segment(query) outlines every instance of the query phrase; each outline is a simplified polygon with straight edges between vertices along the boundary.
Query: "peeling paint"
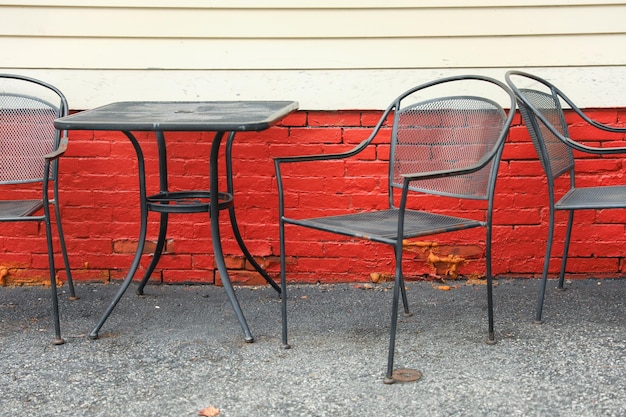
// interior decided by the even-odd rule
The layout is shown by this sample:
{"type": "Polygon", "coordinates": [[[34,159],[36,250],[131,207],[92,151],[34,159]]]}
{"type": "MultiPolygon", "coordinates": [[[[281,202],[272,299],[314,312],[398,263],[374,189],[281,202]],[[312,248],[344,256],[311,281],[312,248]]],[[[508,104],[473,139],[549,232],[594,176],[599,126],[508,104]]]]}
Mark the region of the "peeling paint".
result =
{"type": "Polygon", "coordinates": [[[445,255],[438,254],[441,248],[438,242],[428,241],[412,241],[404,240],[403,245],[404,249],[411,252],[424,254],[428,253],[424,260],[434,271],[433,274],[440,279],[442,275],[451,279],[456,279],[459,275],[458,267],[466,263],[466,258],[452,253],[445,255]]]}

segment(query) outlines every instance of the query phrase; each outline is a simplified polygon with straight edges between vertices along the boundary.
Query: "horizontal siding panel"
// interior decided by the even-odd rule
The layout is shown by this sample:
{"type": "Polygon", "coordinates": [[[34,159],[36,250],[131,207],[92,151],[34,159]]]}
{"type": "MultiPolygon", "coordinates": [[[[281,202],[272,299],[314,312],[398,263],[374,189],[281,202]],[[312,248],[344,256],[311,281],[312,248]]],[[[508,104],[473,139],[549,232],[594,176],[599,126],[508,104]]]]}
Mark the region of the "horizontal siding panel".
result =
{"type": "Polygon", "coordinates": [[[348,69],[445,68],[477,68],[523,66],[577,66],[626,65],[626,54],[616,53],[626,45],[626,34],[592,35],[537,37],[419,38],[388,40],[384,39],[286,40],[214,40],[180,39],[150,40],[138,39],[32,38],[0,38],[0,49],[13,51],[3,57],[2,66],[8,68],[132,69],[205,69],[209,70],[268,69],[348,69]]]}
{"type": "Polygon", "coordinates": [[[373,38],[495,36],[621,33],[625,32],[626,4],[606,6],[552,7],[531,8],[527,7],[464,8],[348,9],[315,9],[309,10],[287,9],[219,9],[209,8],[164,10],[156,8],[94,8],[0,7],[0,12],[6,16],[12,16],[0,25],[0,36],[14,37],[45,36],[49,37],[174,38],[238,39],[243,38],[316,38],[323,39],[346,38],[373,38]]]}
{"type": "Polygon", "coordinates": [[[350,109],[385,108],[391,96],[411,86],[436,77],[462,73],[482,73],[501,79],[507,68],[535,69],[539,75],[549,74],[585,106],[625,106],[626,56],[621,52],[626,42],[626,2],[611,0],[215,0],[0,0],[0,47],[3,52],[0,72],[27,73],[58,85],[67,94],[73,109],[91,108],[112,101],[143,98],[179,100],[257,98],[281,98],[297,100],[304,109],[350,109]],[[582,91],[591,84],[593,93],[582,91]]]}
{"type": "MultiPolygon", "coordinates": [[[[180,71],[159,70],[141,71],[99,70],[30,70],[20,69],[18,72],[48,81],[59,87],[66,94],[71,109],[80,110],[89,109],[116,101],[141,100],[254,100],[281,99],[299,101],[301,110],[384,109],[399,93],[424,82],[444,76],[472,73],[490,76],[502,80],[506,69],[487,69],[448,69],[345,70],[217,71],[180,71]]],[[[626,107],[626,72],[623,67],[602,67],[580,67],[524,68],[529,71],[554,82],[581,107],[626,107]]]]}

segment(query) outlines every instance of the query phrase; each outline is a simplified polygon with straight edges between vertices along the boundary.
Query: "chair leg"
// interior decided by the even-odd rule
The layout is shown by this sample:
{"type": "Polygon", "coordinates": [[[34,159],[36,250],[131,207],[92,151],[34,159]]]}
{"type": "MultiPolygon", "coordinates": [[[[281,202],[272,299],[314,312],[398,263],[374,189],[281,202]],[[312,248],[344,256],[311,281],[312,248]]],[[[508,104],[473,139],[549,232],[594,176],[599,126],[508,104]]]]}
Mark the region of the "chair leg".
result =
{"type": "Polygon", "coordinates": [[[401,281],[400,287],[403,304],[404,311],[403,314],[405,317],[409,317],[413,315],[412,314],[409,309],[408,301],[406,291],[405,285],[403,277],[401,277],[401,281]]]}
{"type": "Polygon", "coordinates": [[[287,312],[287,295],[286,272],[285,236],[284,223],[281,218],[279,228],[279,239],[280,261],[280,274],[281,290],[280,294],[281,298],[281,313],[282,335],[282,349],[290,349],[291,347],[288,342],[287,312]]]}
{"type": "Polygon", "coordinates": [[[487,344],[496,344],[495,333],[494,329],[493,288],[492,263],[491,262],[491,230],[489,227],[487,232],[486,249],[486,266],[487,288],[488,314],[488,337],[487,344]]]}
{"type": "Polygon", "coordinates": [[[56,272],[55,268],[53,247],[52,240],[52,233],[49,213],[47,213],[45,221],[46,237],[47,241],[50,281],[51,299],[52,305],[53,321],[55,332],[55,338],[53,341],[53,345],[61,345],[65,343],[65,340],[61,337],[60,320],[59,308],[56,281],[56,272]]]}
{"type": "Polygon", "coordinates": [[[411,369],[402,369],[394,372],[394,366],[395,346],[397,330],[399,303],[401,293],[405,304],[405,313],[407,310],[406,295],[403,276],[402,265],[402,247],[399,248],[394,246],[396,258],[396,266],[392,305],[389,347],[388,350],[388,359],[387,368],[383,382],[386,384],[392,384],[396,382],[414,382],[420,380],[423,374],[420,371],[411,369]]]}
{"type": "Polygon", "coordinates": [[[73,282],[71,270],[69,262],[64,235],[59,207],[57,203],[56,203],[59,199],[55,197],[55,205],[54,203],[57,228],[59,236],[61,251],[65,267],[70,295],[69,299],[73,301],[80,299],[76,294],[73,282]]]}
{"type": "MultiPolygon", "coordinates": [[[[403,276],[401,275],[400,277],[401,281],[401,285],[400,287],[402,299],[403,303],[404,313],[403,313],[405,317],[410,317],[412,314],[409,309],[408,299],[407,296],[403,276]]],[[[395,253],[396,250],[394,246],[394,253],[396,257],[397,258],[398,258],[397,253],[395,253]]]]}
{"type": "Polygon", "coordinates": [[[540,286],[539,295],[537,305],[535,321],[536,324],[542,324],[542,311],[544,302],[545,294],[547,283],[547,278],[550,260],[554,231],[554,210],[550,209],[549,226],[547,244],[541,283],[540,286]]]}
{"type": "Polygon", "coordinates": [[[558,285],[557,289],[564,290],[564,279],[567,261],[571,235],[574,217],[574,210],[570,210],[569,212],[567,229],[566,230],[566,235],[564,245],[564,249],[562,261],[559,278],[558,285]]]}
{"type": "Polygon", "coordinates": [[[388,360],[386,373],[383,382],[386,384],[393,384],[395,381],[393,377],[394,358],[395,352],[395,346],[397,326],[399,305],[400,289],[403,284],[402,273],[400,268],[396,268],[396,274],[393,292],[392,308],[391,317],[390,338],[388,352],[388,360]]]}

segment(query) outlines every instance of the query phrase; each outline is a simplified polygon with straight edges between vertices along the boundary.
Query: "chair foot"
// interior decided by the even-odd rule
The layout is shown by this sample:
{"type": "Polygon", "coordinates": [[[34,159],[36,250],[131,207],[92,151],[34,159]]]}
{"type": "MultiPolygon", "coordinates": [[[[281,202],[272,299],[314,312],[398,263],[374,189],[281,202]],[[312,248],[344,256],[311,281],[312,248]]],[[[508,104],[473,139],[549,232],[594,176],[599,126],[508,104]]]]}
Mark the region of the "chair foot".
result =
{"type": "Polygon", "coordinates": [[[557,286],[555,289],[559,291],[565,291],[567,288],[563,286],[557,286]]]}
{"type": "Polygon", "coordinates": [[[98,338],[98,333],[96,332],[94,332],[89,334],[89,338],[92,340],[97,340],[98,338]]]}
{"type": "Polygon", "coordinates": [[[384,376],[383,383],[388,385],[393,384],[397,382],[399,383],[416,382],[420,380],[423,375],[421,371],[412,369],[403,369],[396,369],[391,376],[384,376]]]}
{"type": "Polygon", "coordinates": [[[64,339],[60,337],[56,337],[53,341],[53,345],[62,345],[66,342],[65,341],[64,339]]]}
{"type": "Polygon", "coordinates": [[[403,317],[409,317],[413,316],[413,313],[409,312],[408,313],[404,312],[402,313],[403,317]]]}
{"type": "Polygon", "coordinates": [[[291,345],[289,344],[282,344],[281,348],[285,350],[290,349],[291,349],[291,345]]]}
{"type": "Polygon", "coordinates": [[[80,297],[78,296],[70,296],[69,299],[71,301],[75,301],[80,299],[80,297]]]}
{"type": "Polygon", "coordinates": [[[534,321],[533,319],[533,324],[540,325],[544,323],[544,320],[542,319],[535,319],[534,321]]]}
{"type": "Polygon", "coordinates": [[[248,343],[254,343],[254,337],[250,336],[249,337],[245,337],[245,342],[248,343]]]}
{"type": "Polygon", "coordinates": [[[139,296],[144,295],[143,289],[139,289],[139,287],[136,291],[136,296],[137,294],[139,296]]]}

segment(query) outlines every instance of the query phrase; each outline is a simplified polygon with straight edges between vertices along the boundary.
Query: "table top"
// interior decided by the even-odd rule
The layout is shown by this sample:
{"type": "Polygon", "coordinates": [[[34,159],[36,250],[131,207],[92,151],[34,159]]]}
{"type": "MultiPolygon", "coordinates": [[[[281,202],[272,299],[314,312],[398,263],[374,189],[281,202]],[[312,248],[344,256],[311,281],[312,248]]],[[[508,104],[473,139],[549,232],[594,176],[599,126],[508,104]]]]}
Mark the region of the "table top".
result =
{"type": "Polygon", "coordinates": [[[61,130],[109,130],[132,131],[259,131],[266,129],[285,116],[298,108],[298,103],[294,101],[206,101],[188,102],[166,101],[128,101],[114,103],[74,114],[55,120],[54,125],[61,130]]]}

